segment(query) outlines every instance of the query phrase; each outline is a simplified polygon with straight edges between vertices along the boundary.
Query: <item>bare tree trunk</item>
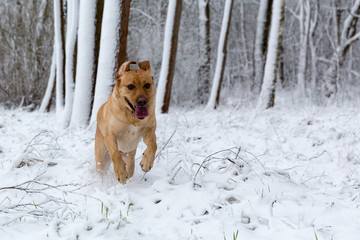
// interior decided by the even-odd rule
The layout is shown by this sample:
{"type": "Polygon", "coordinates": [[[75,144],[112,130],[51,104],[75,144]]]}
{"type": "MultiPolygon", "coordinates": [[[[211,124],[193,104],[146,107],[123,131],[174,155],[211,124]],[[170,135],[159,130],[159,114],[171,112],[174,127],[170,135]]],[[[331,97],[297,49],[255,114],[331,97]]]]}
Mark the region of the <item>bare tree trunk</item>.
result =
{"type": "Polygon", "coordinates": [[[130,14],[130,8],[131,0],[122,0],[121,3],[121,7],[120,12],[121,10],[120,23],[120,27],[118,32],[119,36],[119,44],[117,58],[117,68],[121,66],[121,64],[125,62],[127,54],[127,44],[128,26],[130,14]]]}
{"type": "Polygon", "coordinates": [[[172,84],[175,68],[176,57],[177,49],[178,35],[180,26],[182,6],[182,0],[169,0],[169,4],[165,29],[164,45],[161,70],[159,82],[157,91],[156,102],[157,113],[167,113],[169,108],[170,102],[172,84]]]}
{"type": "MultiPolygon", "coordinates": [[[[87,126],[89,120],[93,98],[94,79],[96,70],[97,70],[96,66],[98,55],[99,46],[95,47],[96,43],[99,39],[96,40],[96,15],[98,11],[97,7],[100,1],[98,0],[80,0],[79,22],[78,41],[79,42],[77,67],[76,76],[76,82],[74,100],[73,111],[71,119],[71,126],[80,126],[84,127],[87,126]]],[[[100,7],[102,12],[103,9],[100,7]]]]}
{"type": "Polygon", "coordinates": [[[261,92],[257,108],[259,110],[261,110],[273,107],[275,103],[275,89],[277,78],[277,74],[279,63],[280,53],[282,38],[282,28],[284,20],[284,16],[285,0],[274,0],[272,10],[272,14],[270,34],[268,45],[268,49],[265,67],[263,83],[261,92]]]}
{"type": "Polygon", "coordinates": [[[360,14],[360,0],[356,0],[352,8],[351,8],[349,16],[345,19],[339,42],[339,45],[335,51],[330,61],[331,61],[330,65],[324,76],[324,93],[327,98],[335,97],[338,91],[338,85],[339,71],[341,70],[344,63],[345,54],[346,54],[351,44],[355,42],[360,39],[360,32],[356,32],[357,28],[356,27],[358,21],[358,17],[360,14]]]}
{"type": "Polygon", "coordinates": [[[94,123],[96,120],[98,110],[106,101],[110,95],[115,81],[115,74],[118,68],[117,58],[119,51],[119,27],[121,27],[121,12],[119,11],[121,8],[121,0],[105,0],[104,3],[103,17],[101,29],[100,49],[99,54],[95,88],[94,93],[94,98],[92,107],[90,124],[94,123]]]}
{"type": "Polygon", "coordinates": [[[200,42],[199,46],[200,58],[200,64],[198,72],[198,82],[197,87],[198,99],[201,104],[204,104],[208,98],[210,86],[210,65],[211,57],[210,34],[210,13],[209,0],[198,0],[199,12],[199,38],[200,42]]]}
{"type": "Polygon", "coordinates": [[[319,2],[320,1],[316,0],[314,4],[315,4],[314,13],[310,26],[309,41],[310,50],[311,58],[311,89],[316,95],[317,91],[316,87],[317,85],[317,63],[316,44],[315,35],[318,23],[319,7],[319,2]]]}
{"type": "Polygon", "coordinates": [[[223,79],[223,76],[226,64],[227,46],[227,41],[230,27],[233,2],[233,0],[226,0],[225,4],[223,17],[220,36],[218,48],[216,68],[211,93],[207,106],[208,109],[214,109],[218,106],[220,97],[221,87],[223,79]]]}
{"type": "Polygon", "coordinates": [[[300,31],[299,57],[298,66],[297,81],[298,79],[298,89],[299,97],[304,97],[306,93],[305,92],[306,87],[305,84],[306,73],[307,55],[309,35],[310,25],[310,21],[311,11],[310,4],[309,0],[301,0],[300,5],[300,13],[299,17],[300,31]]]}
{"type": "Polygon", "coordinates": [[[63,0],[54,0],[54,25],[55,43],[56,49],[55,47],[56,55],[56,112],[58,115],[61,114],[64,106],[64,86],[65,80],[64,82],[65,72],[65,36],[64,23],[63,0]]]}
{"type": "Polygon", "coordinates": [[[269,33],[270,29],[271,13],[271,9],[273,0],[261,0],[260,3],[257,19],[257,23],[255,41],[253,62],[254,60],[254,81],[252,87],[255,94],[261,93],[260,92],[264,75],[264,69],[266,58],[268,42],[269,33]]]}
{"type": "Polygon", "coordinates": [[[77,65],[76,58],[77,55],[76,50],[77,36],[79,16],[79,0],[73,0],[68,2],[67,21],[66,42],[66,46],[65,79],[65,101],[64,114],[62,118],[62,123],[64,127],[68,126],[71,119],[74,97],[75,80],[76,66],[77,65]]]}
{"type": "Polygon", "coordinates": [[[52,62],[50,70],[50,74],[49,78],[48,83],[44,97],[43,97],[41,105],[39,110],[40,112],[44,112],[48,110],[50,104],[53,90],[55,82],[56,74],[56,60],[55,47],[54,47],[52,59],[52,62]]]}

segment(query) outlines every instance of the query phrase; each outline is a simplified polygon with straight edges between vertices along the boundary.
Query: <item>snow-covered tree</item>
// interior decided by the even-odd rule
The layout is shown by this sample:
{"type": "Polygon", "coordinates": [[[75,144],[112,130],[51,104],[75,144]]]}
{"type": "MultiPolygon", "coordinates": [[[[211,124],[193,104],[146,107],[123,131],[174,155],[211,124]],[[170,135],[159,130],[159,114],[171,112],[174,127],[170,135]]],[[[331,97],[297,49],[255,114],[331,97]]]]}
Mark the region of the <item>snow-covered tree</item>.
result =
{"type": "Polygon", "coordinates": [[[63,5],[63,0],[53,0],[54,6],[54,39],[55,45],[56,67],[56,114],[60,117],[63,111],[64,103],[64,97],[65,67],[65,34],[64,25],[63,18],[64,20],[63,5]]]}
{"type": "Polygon", "coordinates": [[[205,103],[208,98],[209,93],[210,89],[210,82],[211,72],[210,74],[211,66],[211,56],[210,33],[210,7],[209,0],[198,0],[199,14],[199,46],[200,64],[198,72],[197,87],[197,92],[199,101],[201,104],[205,103]]]}
{"type": "Polygon", "coordinates": [[[73,0],[68,2],[67,9],[67,28],[66,32],[65,53],[65,101],[64,112],[62,118],[62,122],[63,126],[68,126],[70,121],[72,112],[74,97],[75,77],[77,61],[77,55],[76,50],[77,38],[79,15],[79,0],[73,0]]]}
{"type": "Polygon", "coordinates": [[[85,127],[88,123],[90,117],[92,100],[94,94],[93,92],[97,67],[98,49],[99,39],[95,37],[101,33],[96,33],[96,26],[101,24],[103,5],[103,0],[80,0],[80,5],[79,22],[77,55],[76,78],[74,101],[71,122],[71,126],[81,126],[85,127]]]}
{"type": "Polygon", "coordinates": [[[262,86],[257,108],[259,110],[261,110],[273,107],[275,103],[275,90],[277,78],[277,74],[279,63],[280,53],[282,38],[282,28],[284,20],[284,16],[285,0],[274,0],[272,7],[272,14],[270,32],[267,50],[267,54],[265,66],[264,75],[262,86]]]}
{"type": "Polygon", "coordinates": [[[216,66],[211,93],[208,101],[207,108],[210,109],[215,109],[219,103],[221,87],[223,79],[226,62],[227,50],[227,41],[229,33],[229,29],[231,21],[231,15],[233,3],[233,0],[226,0],[224,10],[223,18],[221,27],[221,31],[218,46],[216,66]]]}
{"type": "Polygon", "coordinates": [[[168,9],[165,29],[162,62],[159,81],[157,89],[156,102],[156,113],[167,113],[169,108],[172,84],[175,68],[177,48],[178,34],[180,26],[181,15],[182,7],[182,0],[169,0],[169,4],[168,9]]]}
{"type": "Polygon", "coordinates": [[[268,38],[270,26],[271,8],[273,0],[260,0],[259,10],[258,11],[257,18],[256,33],[255,37],[254,54],[253,58],[254,62],[254,78],[253,89],[256,94],[260,92],[264,74],[264,69],[266,58],[268,38]]]}
{"type": "Polygon", "coordinates": [[[50,75],[48,81],[47,87],[39,109],[40,112],[44,112],[49,110],[51,103],[52,94],[55,86],[55,82],[56,66],[56,60],[55,47],[54,49],[52,58],[52,62],[50,70],[50,75]]]}
{"type": "Polygon", "coordinates": [[[120,0],[106,0],[104,6],[104,10],[102,23],[99,58],[98,67],[95,90],[94,101],[92,110],[91,123],[96,121],[97,112],[103,103],[105,103],[111,93],[115,79],[115,74],[118,68],[117,57],[119,49],[119,29],[122,26],[121,21],[122,18],[121,13],[125,13],[121,9],[122,5],[120,0]]]}

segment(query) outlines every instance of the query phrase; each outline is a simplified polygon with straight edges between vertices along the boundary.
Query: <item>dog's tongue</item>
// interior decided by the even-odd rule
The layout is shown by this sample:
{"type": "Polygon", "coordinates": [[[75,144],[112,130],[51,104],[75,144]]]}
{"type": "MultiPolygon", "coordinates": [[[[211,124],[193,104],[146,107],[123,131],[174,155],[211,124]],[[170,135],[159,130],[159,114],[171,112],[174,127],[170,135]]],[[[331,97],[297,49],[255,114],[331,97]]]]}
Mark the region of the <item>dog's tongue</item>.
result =
{"type": "Polygon", "coordinates": [[[148,117],[148,108],[146,107],[141,107],[137,106],[135,109],[135,114],[138,119],[142,119],[146,117],[147,115],[148,117]]]}

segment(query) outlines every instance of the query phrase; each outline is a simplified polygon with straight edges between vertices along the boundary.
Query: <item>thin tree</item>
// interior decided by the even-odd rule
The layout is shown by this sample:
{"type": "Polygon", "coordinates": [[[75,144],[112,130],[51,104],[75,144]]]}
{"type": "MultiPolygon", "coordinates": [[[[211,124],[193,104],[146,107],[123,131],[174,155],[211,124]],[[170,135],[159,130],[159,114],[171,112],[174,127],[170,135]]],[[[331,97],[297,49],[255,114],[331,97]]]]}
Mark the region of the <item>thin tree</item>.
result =
{"type": "Polygon", "coordinates": [[[64,89],[65,67],[65,36],[64,23],[63,0],[53,0],[54,6],[54,34],[55,50],[54,48],[56,59],[56,112],[58,116],[62,113],[64,104],[64,89]]]}
{"type": "Polygon", "coordinates": [[[78,56],[76,72],[76,81],[73,111],[71,121],[71,126],[80,126],[85,127],[88,123],[91,111],[91,106],[93,99],[93,91],[97,67],[96,68],[99,48],[99,37],[97,37],[96,26],[101,24],[103,5],[104,0],[80,0],[80,5],[78,39],[78,56]]]}
{"type": "Polygon", "coordinates": [[[182,6],[182,0],[169,0],[169,4],[168,9],[165,30],[164,43],[162,60],[162,64],[160,73],[160,77],[157,89],[156,102],[156,111],[159,113],[167,113],[169,108],[170,102],[172,84],[175,68],[176,57],[177,49],[178,36],[180,25],[182,6]]]}
{"type": "Polygon", "coordinates": [[[273,0],[261,0],[258,12],[257,19],[256,32],[253,58],[254,64],[254,74],[253,72],[254,80],[252,87],[255,94],[260,93],[263,79],[264,75],[264,70],[266,58],[270,26],[271,16],[271,9],[273,0]]]}
{"type": "Polygon", "coordinates": [[[277,78],[277,73],[279,65],[280,54],[282,38],[282,28],[284,20],[284,16],[285,0],[274,0],[272,8],[272,16],[271,21],[270,34],[268,44],[268,48],[265,67],[263,80],[262,87],[258,103],[257,109],[261,110],[273,107],[275,103],[275,89],[277,78]]]}
{"type": "Polygon", "coordinates": [[[199,53],[200,57],[199,58],[200,64],[198,72],[197,87],[197,93],[199,101],[201,104],[205,103],[208,98],[209,93],[210,89],[210,71],[211,57],[210,34],[210,8],[209,4],[210,0],[198,0],[199,16],[199,53]]]}
{"type": "Polygon", "coordinates": [[[223,17],[220,35],[218,47],[216,67],[214,78],[210,96],[207,106],[208,109],[215,109],[219,103],[221,88],[225,68],[226,64],[227,48],[227,42],[229,31],[231,20],[231,15],[233,3],[233,0],[226,0],[225,4],[223,17]]]}
{"type": "Polygon", "coordinates": [[[305,82],[306,72],[307,54],[309,43],[310,24],[311,14],[310,1],[308,0],[302,0],[299,2],[300,6],[299,20],[300,34],[299,54],[298,67],[297,77],[298,85],[298,90],[299,97],[304,97],[305,95],[305,82]]]}
{"type": "Polygon", "coordinates": [[[53,51],[52,61],[50,69],[50,75],[48,81],[47,87],[43,98],[39,109],[40,112],[44,112],[49,110],[50,109],[52,94],[55,86],[56,70],[56,60],[55,47],[53,51]]]}
{"type": "Polygon", "coordinates": [[[77,63],[76,61],[77,55],[76,51],[77,39],[78,26],[79,18],[79,0],[73,0],[68,2],[67,8],[67,25],[65,51],[66,51],[65,64],[65,99],[64,114],[62,117],[62,123],[65,128],[69,124],[71,117],[73,105],[74,98],[75,76],[77,63]]]}

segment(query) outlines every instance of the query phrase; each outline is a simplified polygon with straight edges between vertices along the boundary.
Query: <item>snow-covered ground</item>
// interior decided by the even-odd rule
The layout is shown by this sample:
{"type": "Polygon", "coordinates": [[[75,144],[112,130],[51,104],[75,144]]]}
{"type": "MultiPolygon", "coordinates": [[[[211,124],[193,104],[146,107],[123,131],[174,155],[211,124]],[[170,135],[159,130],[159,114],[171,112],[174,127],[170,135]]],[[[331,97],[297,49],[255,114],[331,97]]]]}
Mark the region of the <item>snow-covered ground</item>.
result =
{"type": "MultiPolygon", "coordinates": [[[[118,184],[111,168],[104,178],[98,176],[95,170],[93,149],[95,125],[85,129],[61,129],[54,114],[0,109],[0,239],[226,239],[236,239],[346,240],[360,240],[360,114],[358,109],[322,108],[276,108],[254,116],[253,110],[222,107],[216,111],[190,110],[172,110],[171,114],[158,116],[158,155],[152,170],[145,175],[137,164],[134,177],[125,185],[118,184]]],[[[138,164],[145,146],[141,142],[137,154],[138,164]]]]}

